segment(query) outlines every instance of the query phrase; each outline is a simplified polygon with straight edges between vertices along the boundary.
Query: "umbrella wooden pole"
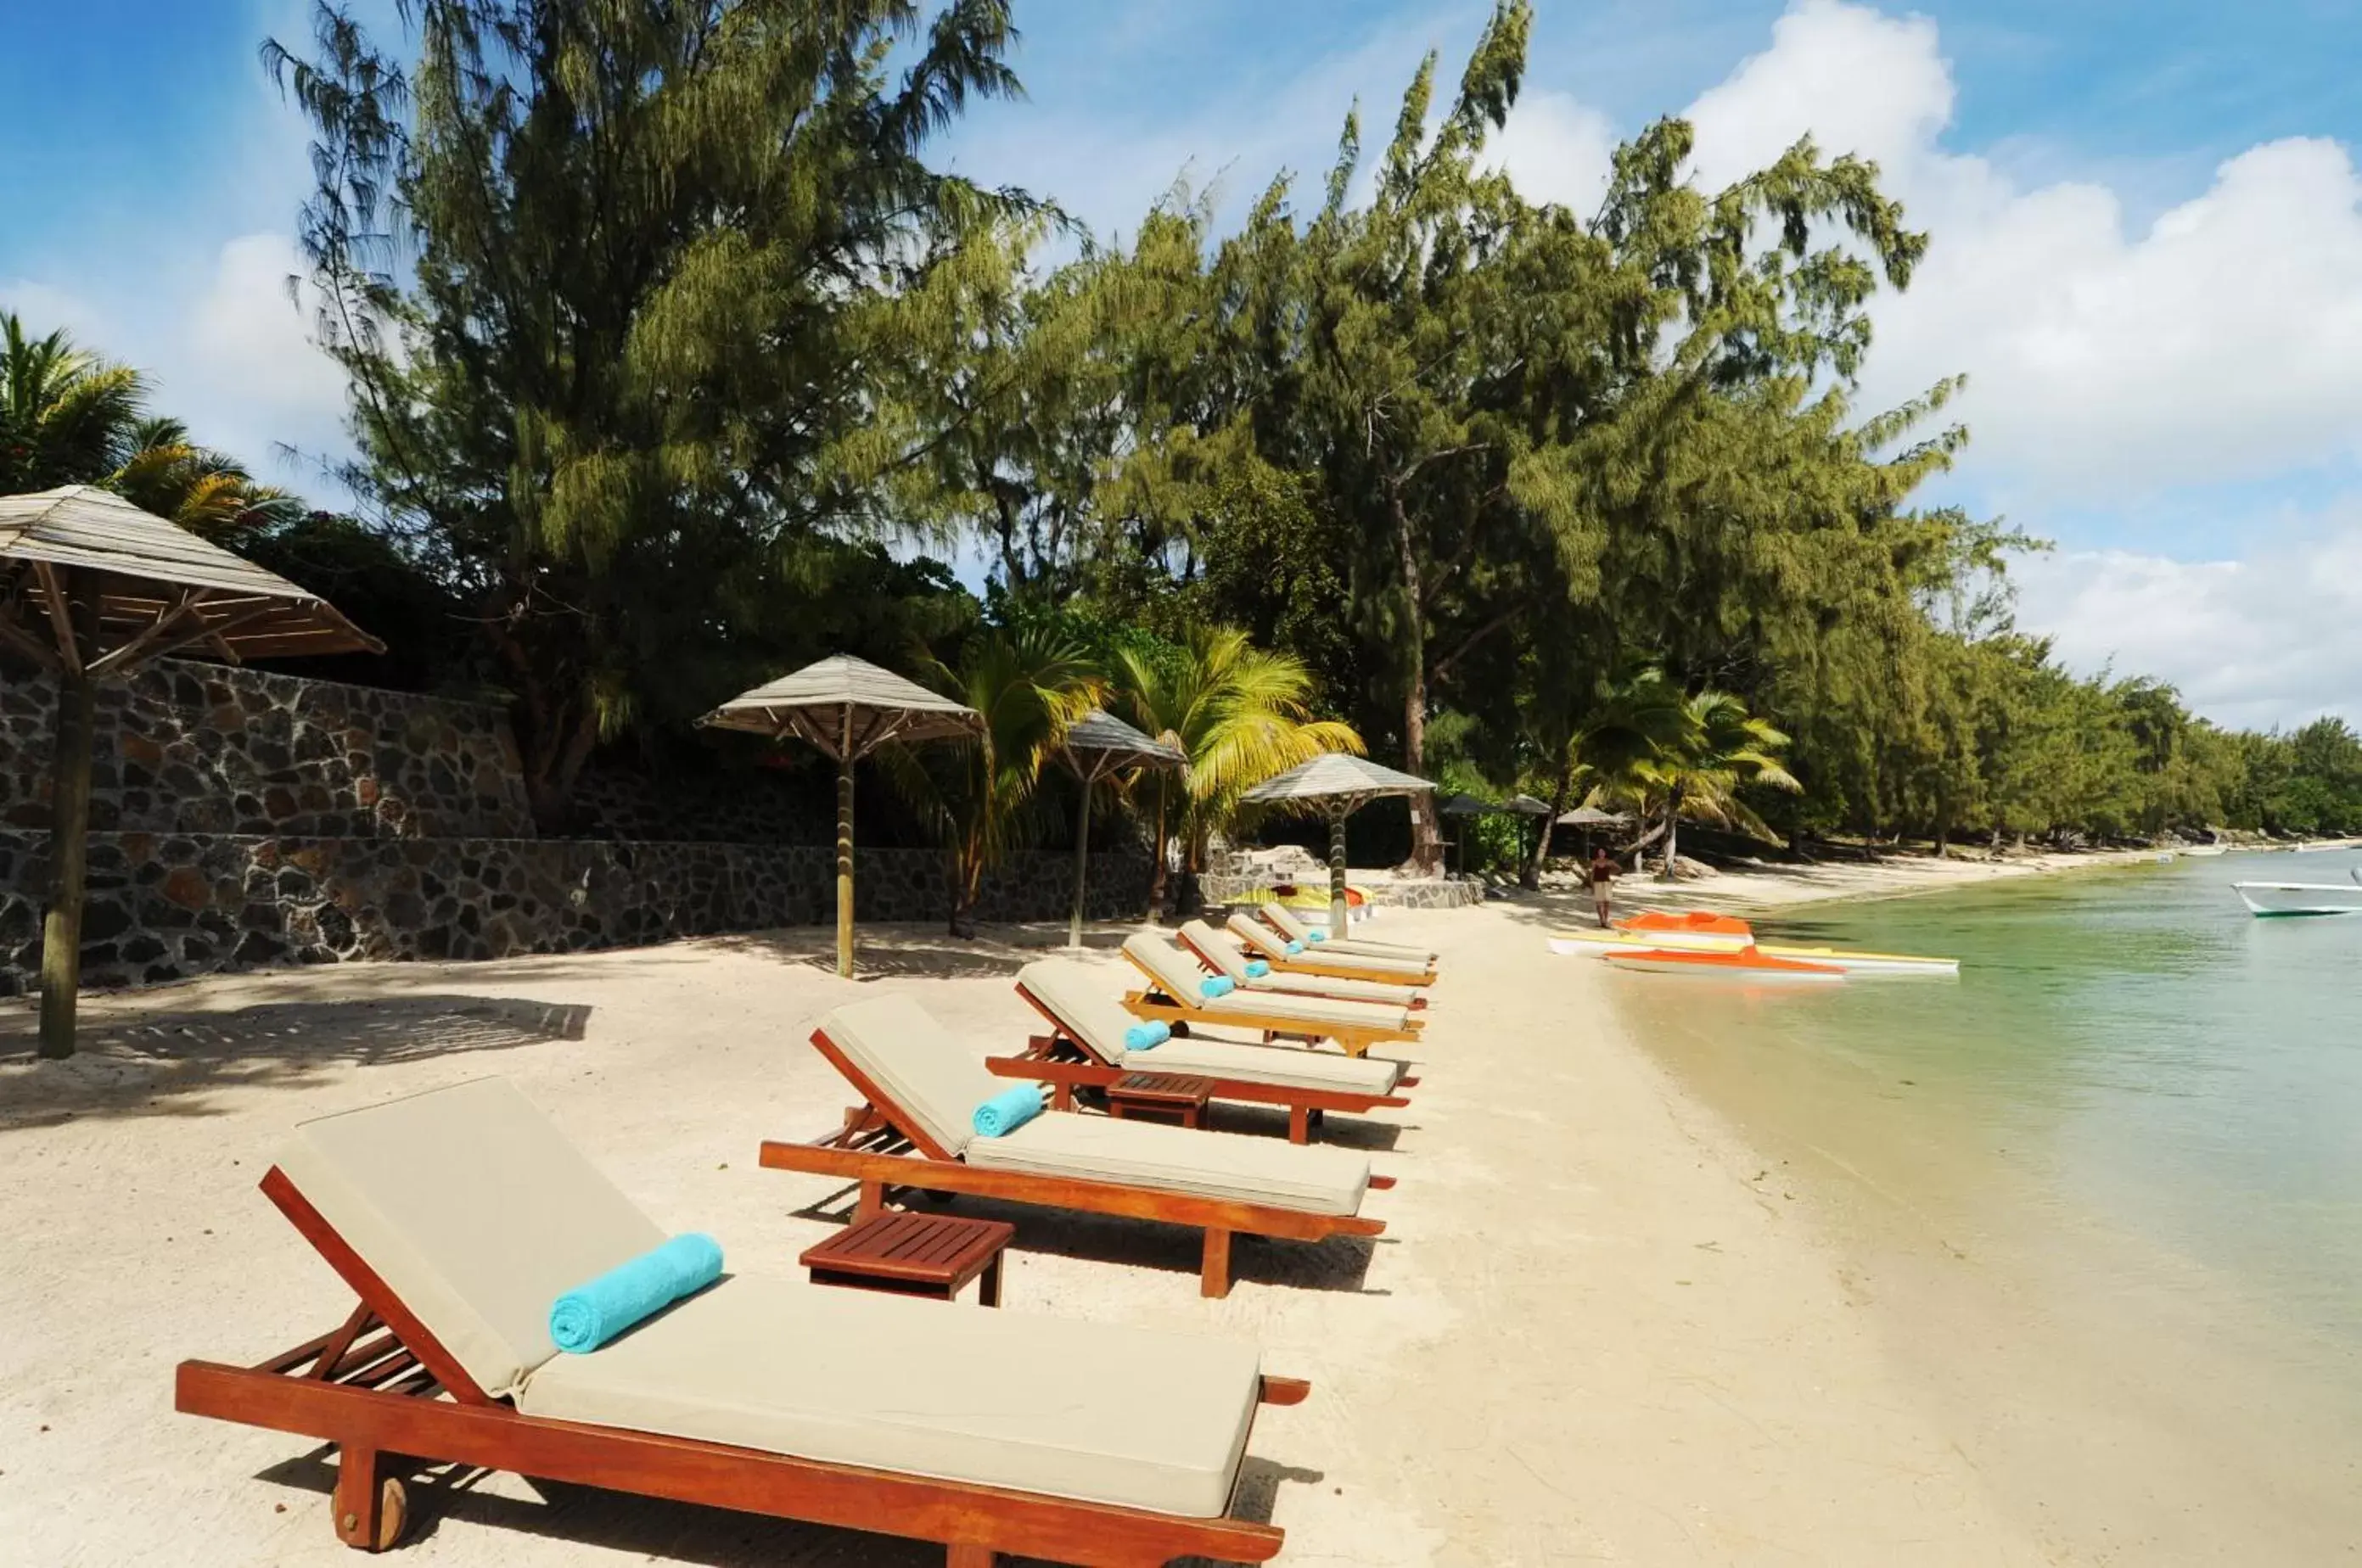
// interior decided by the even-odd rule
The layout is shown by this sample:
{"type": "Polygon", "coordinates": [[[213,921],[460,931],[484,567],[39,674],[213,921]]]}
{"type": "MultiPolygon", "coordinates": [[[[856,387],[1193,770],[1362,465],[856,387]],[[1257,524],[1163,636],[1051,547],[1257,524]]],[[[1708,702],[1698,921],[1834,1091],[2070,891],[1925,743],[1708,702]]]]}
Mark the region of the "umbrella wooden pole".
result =
{"type": "Polygon", "coordinates": [[[1341,807],[1330,812],[1330,918],[1331,937],[1343,939],[1348,934],[1347,861],[1346,856],[1346,810],[1341,807]]]}
{"type": "Polygon", "coordinates": [[[55,1059],[72,1056],[75,1047],[80,953],[86,893],[86,859],[94,722],[94,686],[86,674],[78,670],[61,673],[52,773],[50,840],[51,894],[44,923],[39,1056],[55,1059]]]}
{"type": "Polygon", "coordinates": [[[844,719],[837,783],[836,864],[836,970],[841,979],[854,976],[855,933],[854,833],[854,778],[855,760],[852,744],[852,710],[848,706],[844,719]]]}
{"type": "Polygon", "coordinates": [[[1082,948],[1082,930],[1085,916],[1092,773],[1078,771],[1080,788],[1075,838],[1075,886],[1070,921],[1068,946],[1072,950],[1082,948]]]}

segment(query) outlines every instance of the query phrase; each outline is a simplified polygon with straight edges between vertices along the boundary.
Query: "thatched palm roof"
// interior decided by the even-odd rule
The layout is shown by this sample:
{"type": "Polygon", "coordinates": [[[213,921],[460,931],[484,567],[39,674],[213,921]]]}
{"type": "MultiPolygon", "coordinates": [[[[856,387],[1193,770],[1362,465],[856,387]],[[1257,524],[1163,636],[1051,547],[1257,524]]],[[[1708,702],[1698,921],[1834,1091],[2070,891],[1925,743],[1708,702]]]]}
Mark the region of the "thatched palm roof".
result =
{"type": "Polygon", "coordinates": [[[90,486],[71,487],[0,498],[0,642],[50,669],[86,669],[94,675],[119,673],[140,662],[186,648],[206,649],[228,659],[299,657],[382,649],[323,599],[292,583],[115,495],[90,486]]]}
{"type": "Polygon", "coordinates": [[[973,709],[857,657],[837,654],[735,696],[698,720],[703,726],[801,739],[839,762],[864,755],[883,742],[935,740],[973,733],[981,727],[981,718],[973,709]]]}
{"type": "Polygon", "coordinates": [[[1436,786],[1429,782],[1348,753],[1332,751],[1315,758],[1246,791],[1241,799],[1259,805],[1307,804],[1325,800],[1338,803],[1348,812],[1373,798],[1432,792],[1436,786]]]}

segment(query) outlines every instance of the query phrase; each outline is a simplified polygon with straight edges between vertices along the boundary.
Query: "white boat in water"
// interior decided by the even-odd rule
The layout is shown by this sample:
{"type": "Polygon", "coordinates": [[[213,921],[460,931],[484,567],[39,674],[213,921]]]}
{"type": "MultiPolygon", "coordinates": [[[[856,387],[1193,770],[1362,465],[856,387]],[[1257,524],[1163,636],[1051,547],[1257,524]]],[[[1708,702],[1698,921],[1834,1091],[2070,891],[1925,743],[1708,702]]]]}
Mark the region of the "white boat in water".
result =
{"type": "Polygon", "coordinates": [[[2356,870],[2349,884],[2279,882],[2236,882],[2231,886],[2253,914],[2259,916],[2323,916],[2362,913],[2362,870],[2356,870]]]}

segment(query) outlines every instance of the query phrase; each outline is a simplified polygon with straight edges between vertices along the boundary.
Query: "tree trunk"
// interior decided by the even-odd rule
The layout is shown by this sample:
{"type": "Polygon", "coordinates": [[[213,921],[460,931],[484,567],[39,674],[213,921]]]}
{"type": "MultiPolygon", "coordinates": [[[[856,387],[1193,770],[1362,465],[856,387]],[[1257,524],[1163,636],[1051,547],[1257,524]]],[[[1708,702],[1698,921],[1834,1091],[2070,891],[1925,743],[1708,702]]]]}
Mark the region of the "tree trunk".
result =
{"type": "Polygon", "coordinates": [[[1557,820],[1564,812],[1566,799],[1572,789],[1573,767],[1571,757],[1562,767],[1551,800],[1550,816],[1542,822],[1537,842],[1520,878],[1520,886],[1528,890],[1539,890],[1539,878],[1547,857],[1557,820]]]}
{"type": "Polygon", "coordinates": [[[50,825],[51,896],[45,915],[41,973],[42,990],[39,1054],[49,1058],[66,1058],[74,1053],[82,935],[85,905],[87,841],[94,719],[94,687],[87,676],[78,672],[61,673],[53,752],[50,825]]]}
{"type": "Polygon", "coordinates": [[[1677,784],[1669,792],[1666,812],[1666,828],[1661,875],[1667,880],[1672,880],[1675,874],[1677,860],[1677,842],[1678,822],[1682,799],[1682,789],[1677,784]]]}
{"type": "MultiPolygon", "coordinates": [[[[1400,480],[1388,478],[1386,489],[1406,611],[1400,635],[1406,667],[1404,734],[1405,771],[1423,777],[1425,710],[1427,704],[1427,659],[1422,576],[1412,530],[1401,495],[1400,480]]],[[[1440,839],[1431,796],[1415,795],[1408,798],[1412,828],[1412,862],[1420,875],[1438,874],[1441,861],[1440,839]]]]}
{"type": "Polygon", "coordinates": [[[1150,924],[1158,923],[1165,910],[1169,882],[1168,854],[1169,850],[1167,791],[1168,782],[1161,776],[1158,781],[1153,841],[1153,860],[1149,903],[1150,924]]]}

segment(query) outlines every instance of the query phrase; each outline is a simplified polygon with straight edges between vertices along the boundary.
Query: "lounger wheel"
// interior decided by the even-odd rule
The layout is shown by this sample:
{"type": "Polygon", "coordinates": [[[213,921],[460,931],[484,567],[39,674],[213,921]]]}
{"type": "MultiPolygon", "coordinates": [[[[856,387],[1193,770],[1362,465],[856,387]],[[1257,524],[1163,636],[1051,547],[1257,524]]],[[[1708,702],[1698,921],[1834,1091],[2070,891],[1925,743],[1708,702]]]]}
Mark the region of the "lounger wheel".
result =
{"type": "Polygon", "coordinates": [[[383,1552],[397,1546],[406,1530],[409,1520],[406,1484],[398,1477],[387,1477],[381,1481],[376,1530],[372,1540],[354,1540],[354,1534],[360,1527],[360,1522],[354,1515],[339,1511],[343,1504],[334,1497],[330,1498],[332,1517],[338,1536],[348,1544],[366,1551],[383,1552]]]}
{"type": "Polygon", "coordinates": [[[1187,1020],[1175,1020],[1169,1025],[1170,1034],[1173,1037],[1188,1037],[1191,1032],[1187,1020]]]}

